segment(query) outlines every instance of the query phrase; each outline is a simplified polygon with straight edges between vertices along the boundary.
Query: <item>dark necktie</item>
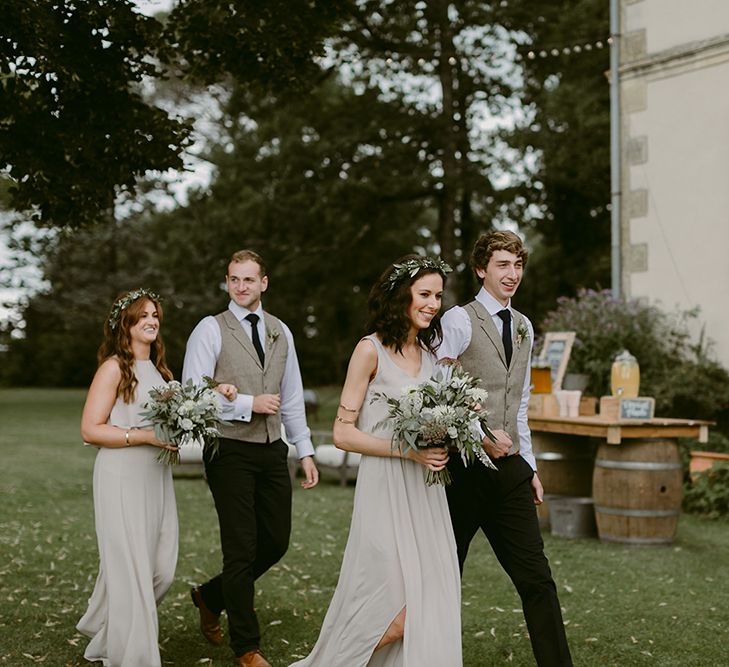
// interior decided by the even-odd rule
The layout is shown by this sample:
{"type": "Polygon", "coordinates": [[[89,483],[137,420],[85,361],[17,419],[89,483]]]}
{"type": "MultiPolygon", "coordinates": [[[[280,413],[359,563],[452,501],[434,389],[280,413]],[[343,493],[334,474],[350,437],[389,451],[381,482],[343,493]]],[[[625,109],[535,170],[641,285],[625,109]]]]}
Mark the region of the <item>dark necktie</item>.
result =
{"type": "Polygon", "coordinates": [[[251,325],[252,330],[251,335],[252,342],[260,360],[261,365],[263,368],[265,356],[259,335],[257,326],[259,319],[259,315],[250,312],[245,318],[251,325]]]}
{"type": "Polygon", "coordinates": [[[504,348],[507,368],[510,364],[513,349],[512,346],[511,323],[511,312],[507,308],[498,312],[497,315],[503,320],[502,339],[504,348]]]}

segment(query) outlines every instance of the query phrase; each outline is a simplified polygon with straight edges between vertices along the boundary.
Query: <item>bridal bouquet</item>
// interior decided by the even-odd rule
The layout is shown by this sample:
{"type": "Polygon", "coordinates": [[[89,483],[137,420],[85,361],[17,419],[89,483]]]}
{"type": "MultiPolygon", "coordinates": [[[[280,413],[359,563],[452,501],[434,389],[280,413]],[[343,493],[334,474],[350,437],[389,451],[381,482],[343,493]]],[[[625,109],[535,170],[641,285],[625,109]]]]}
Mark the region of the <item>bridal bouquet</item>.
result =
{"type": "MultiPolygon", "coordinates": [[[[220,421],[220,405],[210,384],[196,385],[189,379],[184,385],[177,381],[171,381],[165,386],[153,388],[149,393],[150,400],[143,406],[146,410],[140,414],[151,421],[154,426],[155,434],[158,439],[181,446],[200,440],[205,447],[217,448],[217,438],[220,434],[218,428],[220,421]]],[[[162,449],[157,460],[167,464],[177,464],[181,461],[179,452],[162,449]]]]}
{"type": "MultiPolygon", "coordinates": [[[[431,379],[419,385],[406,387],[398,398],[391,398],[378,394],[375,399],[386,399],[389,415],[385,420],[394,424],[392,441],[406,452],[409,448],[422,449],[433,447],[455,448],[465,464],[469,465],[477,460],[487,467],[496,468],[483,449],[481,436],[476,424],[480,424],[488,438],[495,439],[487,425],[487,417],[482,407],[487,397],[487,392],[478,386],[481,380],[470,375],[454,359],[440,362],[446,368],[439,368],[431,379]]],[[[438,472],[427,470],[426,481],[427,485],[439,484],[448,485],[451,481],[450,472],[445,468],[438,472]]]]}

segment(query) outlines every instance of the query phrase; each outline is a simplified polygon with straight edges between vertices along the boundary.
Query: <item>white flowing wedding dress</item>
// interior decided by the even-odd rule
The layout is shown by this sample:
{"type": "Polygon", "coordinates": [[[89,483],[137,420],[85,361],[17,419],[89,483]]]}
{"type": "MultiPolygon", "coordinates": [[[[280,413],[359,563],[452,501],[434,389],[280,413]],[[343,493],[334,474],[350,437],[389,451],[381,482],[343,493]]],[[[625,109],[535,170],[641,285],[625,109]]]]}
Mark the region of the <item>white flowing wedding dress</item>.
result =
{"type": "MultiPolygon", "coordinates": [[[[424,466],[408,460],[363,455],[359,465],[351,525],[337,586],[322,626],[319,638],[310,655],[290,667],[458,667],[462,666],[460,607],[460,575],[455,544],[444,486],[426,486],[424,466]],[[404,638],[377,651],[375,647],[392,621],[403,607],[407,607],[404,638]]],[[[387,416],[387,405],[383,399],[373,400],[376,393],[397,398],[405,386],[419,384],[432,376],[433,359],[423,350],[421,369],[415,378],[398,366],[376,336],[369,335],[379,354],[377,372],[368,388],[357,423],[359,430],[390,439],[392,429],[378,424],[387,416]]]]}

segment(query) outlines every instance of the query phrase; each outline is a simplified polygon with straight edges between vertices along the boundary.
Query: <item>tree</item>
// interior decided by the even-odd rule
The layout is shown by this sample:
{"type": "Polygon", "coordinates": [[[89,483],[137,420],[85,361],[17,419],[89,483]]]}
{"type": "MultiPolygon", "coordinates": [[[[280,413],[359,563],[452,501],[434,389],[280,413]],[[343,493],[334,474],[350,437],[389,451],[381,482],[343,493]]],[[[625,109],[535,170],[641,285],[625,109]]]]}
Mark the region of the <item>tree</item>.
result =
{"type": "Polygon", "coordinates": [[[234,93],[226,110],[225,135],[207,156],[216,166],[216,177],[210,189],[193,197],[189,206],[167,214],[154,223],[155,245],[166,248],[163,274],[179,295],[183,288],[185,309],[189,315],[186,334],[199,318],[228,302],[217,286],[223,281],[228,257],[242,246],[258,251],[268,263],[271,286],[265,297],[266,307],[283,316],[295,333],[305,379],[309,382],[339,382],[342,378],[347,360],[356,341],[363,333],[368,289],[388,262],[428,241],[432,212],[418,197],[404,195],[408,192],[420,192],[427,171],[417,160],[419,145],[411,117],[399,106],[382,102],[372,91],[358,95],[332,77],[325,78],[302,100],[286,102],[272,96],[260,98],[244,86],[234,93]],[[403,144],[402,136],[414,137],[403,144]]]}
{"type": "Polygon", "coordinates": [[[305,88],[308,77],[316,68],[311,60],[322,51],[322,42],[348,4],[345,0],[312,1],[293,3],[281,0],[235,3],[219,0],[187,0],[178,3],[165,25],[136,11],[132,0],[96,0],[90,3],[67,0],[9,0],[4,3],[0,39],[0,168],[12,177],[11,205],[18,210],[32,210],[35,221],[50,227],[82,226],[107,219],[119,192],[134,190],[139,178],[153,170],[182,169],[182,154],[188,143],[189,123],[171,116],[144,97],[145,85],[173,73],[203,83],[236,77],[238,81],[262,89],[305,88]]]}
{"type": "MultiPolygon", "coordinates": [[[[506,114],[516,101],[513,96],[516,73],[510,65],[509,54],[510,35],[500,3],[464,0],[455,4],[446,0],[389,2],[385,0],[361,0],[354,15],[335,42],[340,60],[351,73],[354,85],[376,90],[384,100],[396,100],[415,120],[424,138],[418,160],[427,167],[431,178],[422,196],[431,200],[437,212],[436,238],[437,248],[446,261],[462,269],[477,235],[501,219],[508,192],[500,193],[494,182],[502,175],[503,147],[495,143],[496,132],[487,128],[494,118],[506,114]]],[[[450,301],[470,297],[473,286],[467,270],[450,282],[450,301]]]]}
{"type": "Polygon", "coordinates": [[[167,62],[181,72],[185,78],[209,84],[231,78],[239,85],[251,86],[260,93],[275,93],[279,95],[299,94],[308,88],[320,71],[314,60],[323,54],[323,41],[336,31],[339,21],[352,10],[353,0],[248,0],[244,2],[232,2],[225,0],[184,0],[175,6],[169,17],[165,34],[167,62]]]}
{"type": "Polygon", "coordinates": [[[108,218],[118,189],[133,188],[137,178],[150,169],[162,170],[181,167],[180,150],[185,145],[186,125],[145,100],[141,90],[145,77],[160,76],[154,58],[162,27],[157,21],[136,12],[130,0],[98,0],[92,3],[46,0],[30,3],[19,0],[4,3],[0,56],[0,156],[12,180],[11,205],[18,210],[34,209],[34,219],[50,226],[79,226],[108,218]]]}
{"type": "Polygon", "coordinates": [[[528,278],[520,289],[519,301],[537,322],[555,305],[557,297],[575,294],[580,287],[604,287],[610,283],[610,143],[609,88],[605,73],[610,65],[607,38],[609,30],[609,6],[601,0],[581,0],[574,2],[541,3],[536,13],[530,3],[509,3],[504,11],[510,13],[511,28],[522,30],[520,54],[524,75],[523,103],[529,112],[527,120],[506,138],[524,154],[532,156],[535,168],[519,194],[523,202],[520,220],[534,251],[529,263],[528,278]]]}
{"type": "Polygon", "coordinates": [[[49,241],[45,271],[53,291],[30,299],[24,339],[11,343],[12,356],[23,359],[19,367],[36,368],[36,363],[47,365],[46,382],[83,384],[93,363],[102,321],[115,294],[122,290],[145,285],[163,295],[165,313],[164,334],[172,369],[179,375],[187,336],[201,317],[225,308],[228,298],[221,288],[229,255],[239,248],[250,247],[261,253],[269,266],[271,286],[265,297],[266,307],[281,314],[294,331],[306,382],[340,382],[351,350],[363,332],[368,289],[388,262],[428,241],[427,230],[433,227],[432,211],[419,200],[402,196],[404,189],[418,189],[428,171],[417,160],[419,141],[402,143],[402,136],[416,136],[410,116],[397,106],[380,101],[372,91],[359,96],[332,77],[324,80],[302,102],[283,104],[271,96],[262,99],[242,87],[231,98],[226,114],[225,133],[207,156],[216,166],[216,178],[209,188],[192,195],[189,205],[164,213],[145,212],[123,223],[79,230],[49,241]],[[50,338],[44,335],[43,323],[65,319],[50,338]],[[74,343],[78,331],[84,331],[84,344],[74,343]],[[76,356],[75,366],[65,359],[76,356]]]}

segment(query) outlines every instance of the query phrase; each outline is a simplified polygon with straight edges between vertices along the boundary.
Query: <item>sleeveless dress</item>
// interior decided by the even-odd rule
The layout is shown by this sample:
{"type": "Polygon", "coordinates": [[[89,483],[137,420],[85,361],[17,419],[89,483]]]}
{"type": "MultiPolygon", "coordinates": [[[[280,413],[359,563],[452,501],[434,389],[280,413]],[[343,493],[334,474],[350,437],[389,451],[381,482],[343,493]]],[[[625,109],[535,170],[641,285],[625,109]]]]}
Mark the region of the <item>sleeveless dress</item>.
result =
{"type": "MultiPolygon", "coordinates": [[[[78,631],[91,638],[83,656],[90,661],[101,661],[105,667],[159,667],[161,663],[158,641],[157,606],[173,582],[178,550],[178,523],[171,467],[156,461],[160,449],[150,445],[119,448],[99,448],[94,465],[93,488],[95,523],[100,560],[98,577],[86,612],[77,625],[78,631]]],[[[152,361],[135,361],[135,374],[138,381],[135,401],[128,405],[118,397],[107,423],[124,428],[149,426],[139,414],[151,388],[165,383],[152,361]]]]}
{"type": "MultiPolygon", "coordinates": [[[[460,606],[460,576],[455,544],[444,486],[426,486],[424,466],[409,460],[362,455],[357,476],[352,521],[337,586],[323,623],[319,638],[310,655],[290,667],[458,667],[462,666],[460,606]],[[404,638],[375,652],[375,647],[392,621],[403,607],[407,607],[404,638]]],[[[377,348],[378,361],[376,374],[369,386],[357,422],[359,430],[389,439],[393,430],[388,424],[376,426],[387,414],[387,405],[383,399],[372,401],[376,392],[397,398],[405,386],[419,384],[432,376],[433,359],[424,350],[419,375],[414,378],[397,366],[375,335],[366,336],[377,348]]]]}

